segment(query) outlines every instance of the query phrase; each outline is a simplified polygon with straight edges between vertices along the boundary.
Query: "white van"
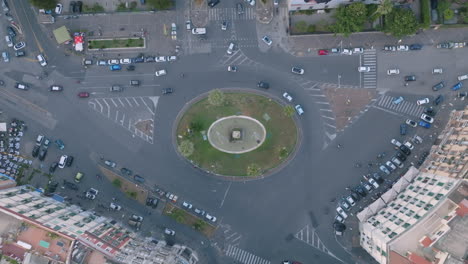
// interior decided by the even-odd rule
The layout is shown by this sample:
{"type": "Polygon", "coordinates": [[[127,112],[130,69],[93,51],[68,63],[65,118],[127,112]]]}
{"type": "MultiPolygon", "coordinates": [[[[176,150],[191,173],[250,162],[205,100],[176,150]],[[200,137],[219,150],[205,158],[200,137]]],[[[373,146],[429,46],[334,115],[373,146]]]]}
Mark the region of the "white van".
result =
{"type": "Polygon", "coordinates": [[[68,156],[66,155],[62,155],[59,161],[59,168],[63,169],[65,167],[68,156]]]}
{"type": "Polygon", "coordinates": [[[231,42],[229,45],[228,50],[227,48],[227,53],[228,55],[232,55],[235,47],[235,44],[231,42]]]}
{"type": "Polygon", "coordinates": [[[192,30],[192,34],[197,35],[207,34],[206,33],[206,28],[193,28],[192,30]]]}
{"type": "Polygon", "coordinates": [[[13,47],[13,41],[11,36],[10,35],[6,35],[5,37],[6,43],[7,41],[7,46],[9,47],[13,47]]]}

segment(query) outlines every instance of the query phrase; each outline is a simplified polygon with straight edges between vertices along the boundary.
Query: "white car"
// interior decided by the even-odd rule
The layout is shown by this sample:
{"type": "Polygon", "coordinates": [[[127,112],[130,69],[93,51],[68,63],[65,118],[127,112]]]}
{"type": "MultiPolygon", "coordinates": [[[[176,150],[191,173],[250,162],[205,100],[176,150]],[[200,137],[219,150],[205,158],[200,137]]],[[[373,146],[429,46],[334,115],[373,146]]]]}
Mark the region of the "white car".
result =
{"type": "Polygon", "coordinates": [[[166,70],[162,69],[162,70],[157,71],[156,70],[155,75],[159,77],[162,76],[166,75],[167,74],[166,70]]]}
{"type": "Polygon", "coordinates": [[[155,57],[155,61],[158,62],[166,62],[167,60],[168,59],[164,56],[157,56],[159,57],[155,57]]]}
{"type": "Polygon", "coordinates": [[[235,47],[235,44],[231,42],[228,47],[227,52],[228,55],[232,55],[234,51],[235,47]]]}
{"type": "Polygon", "coordinates": [[[396,68],[394,69],[390,69],[387,71],[387,75],[398,75],[400,73],[398,68],[397,70],[396,68]]]}
{"type": "Polygon", "coordinates": [[[467,80],[468,78],[468,74],[466,74],[464,75],[458,76],[458,80],[460,81],[467,80]]]}
{"type": "Polygon", "coordinates": [[[341,53],[341,54],[348,55],[352,55],[353,53],[351,49],[343,49],[341,53]]]}
{"type": "Polygon", "coordinates": [[[44,67],[48,64],[47,63],[43,55],[42,54],[38,54],[40,55],[37,55],[37,58],[41,66],[44,67]]]}
{"type": "Polygon", "coordinates": [[[415,127],[417,127],[417,123],[414,121],[410,119],[407,119],[405,123],[410,126],[415,127]]]}
{"type": "Polygon", "coordinates": [[[109,65],[118,65],[119,64],[119,60],[117,59],[109,59],[107,63],[109,65]]]}
{"type": "Polygon", "coordinates": [[[431,123],[435,122],[434,121],[434,119],[430,116],[427,115],[423,113],[420,118],[426,122],[431,123]]]}
{"type": "Polygon", "coordinates": [[[415,149],[414,148],[414,146],[408,141],[407,141],[403,144],[411,150],[415,149]]]}
{"type": "Polygon", "coordinates": [[[65,167],[67,159],[68,159],[68,156],[66,155],[62,155],[59,161],[58,166],[59,168],[63,169],[65,167]]]}
{"type": "Polygon", "coordinates": [[[238,70],[237,66],[231,66],[233,65],[229,66],[228,67],[228,72],[237,72],[237,68],[238,70]]]}
{"type": "Polygon", "coordinates": [[[346,201],[352,206],[356,205],[355,204],[355,201],[354,200],[351,196],[347,196],[349,197],[346,197],[346,201]]]}
{"type": "Polygon", "coordinates": [[[291,72],[299,75],[303,75],[305,71],[304,70],[304,69],[297,67],[292,67],[291,71],[293,71],[291,72]]]}
{"type": "Polygon", "coordinates": [[[401,45],[397,46],[397,51],[409,51],[409,46],[407,45],[401,45]]]}
{"type": "Polygon", "coordinates": [[[255,0],[245,0],[252,6],[256,5],[255,4],[255,0]]]}
{"type": "Polygon", "coordinates": [[[190,20],[187,20],[186,23],[186,30],[190,31],[192,28],[192,24],[190,20]]]}
{"type": "Polygon", "coordinates": [[[391,142],[392,144],[398,147],[399,147],[403,144],[401,143],[395,139],[392,139],[391,142]]]}
{"type": "Polygon", "coordinates": [[[362,66],[360,67],[358,67],[358,71],[361,72],[370,72],[370,67],[362,66]]]}
{"type": "Polygon", "coordinates": [[[392,170],[390,171],[393,171],[397,169],[397,168],[391,161],[388,161],[384,164],[390,169],[392,170]]]}
{"type": "Polygon", "coordinates": [[[190,209],[194,206],[193,205],[185,201],[182,203],[182,206],[188,209],[190,209]]]}
{"type": "Polygon", "coordinates": [[[282,98],[285,98],[288,102],[292,102],[293,98],[286,92],[284,92],[282,96],[284,97],[282,98]]]}
{"type": "Polygon", "coordinates": [[[10,35],[6,35],[5,37],[7,44],[8,47],[12,47],[14,46],[12,38],[10,35]]]}
{"type": "Polygon", "coordinates": [[[174,236],[175,235],[175,231],[168,228],[165,228],[164,234],[165,233],[167,235],[174,236]]]}
{"type": "Polygon", "coordinates": [[[404,164],[396,157],[394,157],[391,159],[392,163],[393,163],[400,168],[403,168],[404,166],[404,164]]]}
{"type": "Polygon", "coordinates": [[[359,48],[354,48],[353,51],[353,53],[362,54],[364,51],[365,50],[361,47],[357,47],[359,48]]]}
{"type": "Polygon", "coordinates": [[[120,211],[121,210],[121,206],[114,203],[110,203],[110,209],[117,211],[120,211]]]}
{"type": "Polygon", "coordinates": [[[303,110],[301,105],[296,105],[295,108],[297,113],[300,115],[304,114],[304,110],[303,110]]]}
{"type": "Polygon", "coordinates": [[[423,105],[429,103],[430,99],[429,101],[429,98],[425,98],[423,99],[417,100],[417,105],[423,105]]]}
{"type": "Polygon", "coordinates": [[[269,46],[273,45],[272,44],[272,40],[267,36],[263,36],[262,39],[263,42],[269,46]]]}
{"type": "Polygon", "coordinates": [[[96,196],[88,192],[86,192],[85,197],[91,200],[93,200],[97,197],[96,196]]]}
{"type": "Polygon", "coordinates": [[[214,223],[215,221],[216,223],[217,218],[214,216],[212,216],[207,213],[205,216],[206,218],[207,219],[214,223]]]}
{"type": "Polygon", "coordinates": [[[441,68],[434,68],[432,72],[434,74],[442,74],[443,73],[443,69],[441,68]]]}
{"type": "Polygon", "coordinates": [[[63,5],[59,3],[59,4],[56,5],[55,12],[57,14],[61,14],[63,9],[63,5]]]}
{"type": "Polygon", "coordinates": [[[340,215],[336,215],[335,218],[335,222],[344,223],[344,218],[340,215]]]}
{"type": "Polygon", "coordinates": [[[129,58],[124,58],[126,59],[120,59],[120,64],[131,64],[132,62],[133,61],[129,58]]]}
{"type": "Polygon", "coordinates": [[[342,216],[345,220],[348,216],[345,212],[341,207],[337,207],[336,210],[340,216],[342,216]]]}
{"type": "Polygon", "coordinates": [[[368,182],[376,189],[380,186],[379,185],[373,178],[369,178],[368,182]]]}
{"type": "Polygon", "coordinates": [[[177,56],[167,56],[166,60],[167,58],[167,62],[168,60],[169,62],[176,61],[177,60],[177,56]]]}

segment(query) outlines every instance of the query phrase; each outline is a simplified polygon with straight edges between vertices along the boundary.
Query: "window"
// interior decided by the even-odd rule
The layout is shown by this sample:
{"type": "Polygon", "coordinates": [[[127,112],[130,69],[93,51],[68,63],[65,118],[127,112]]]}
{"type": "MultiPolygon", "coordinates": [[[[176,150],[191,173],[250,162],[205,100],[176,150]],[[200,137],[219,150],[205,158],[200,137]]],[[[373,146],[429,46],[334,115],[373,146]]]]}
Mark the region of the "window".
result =
{"type": "Polygon", "coordinates": [[[416,215],[412,216],[416,219],[420,219],[421,215],[420,217],[417,213],[416,215]]]}
{"type": "Polygon", "coordinates": [[[432,192],[429,192],[427,195],[432,197],[433,196],[436,194],[432,192]]]}
{"type": "Polygon", "coordinates": [[[441,194],[437,194],[435,197],[436,200],[440,200],[440,198],[441,198],[445,195],[441,194]]]}
{"type": "Polygon", "coordinates": [[[445,184],[442,182],[438,182],[437,185],[439,186],[443,186],[445,184]]]}
{"type": "Polygon", "coordinates": [[[407,228],[411,225],[409,223],[405,223],[403,226],[405,228],[407,228]]]}

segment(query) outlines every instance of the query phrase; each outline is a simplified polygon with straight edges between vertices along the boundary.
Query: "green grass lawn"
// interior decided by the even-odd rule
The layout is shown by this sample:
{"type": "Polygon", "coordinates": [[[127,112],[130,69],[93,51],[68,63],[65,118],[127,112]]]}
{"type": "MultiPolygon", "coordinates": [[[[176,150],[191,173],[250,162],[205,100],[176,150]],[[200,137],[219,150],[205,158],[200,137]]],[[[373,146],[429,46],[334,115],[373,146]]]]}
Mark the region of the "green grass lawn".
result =
{"type": "Polygon", "coordinates": [[[88,48],[91,49],[96,49],[117,48],[128,48],[143,47],[144,45],[144,39],[142,38],[133,38],[129,39],[120,39],[98,40],[89,40],[88,43],[88,48]]]}
{"type": "Polygon", "coordinates": [[[279,165],[289,154],[293,152],[297,141],[297,128],[292,118],[284,115],[282,106],[273,100],[259,95],[247,93],[225,93],[226,99],[226,103],[221,106],[214,106],[209,104],[206,98],[199,101],[192,105],[180,120],[177,131],[178,143],[187,139],[194,142],[195,152],[188,158],[200,167],[218,174],[233,176],[247,176],[247,166],[254,163],[261,167],[264,172],[279,165]],[[256,119],[262,123],[265,127],[267,134],[265,141],[261,146],[252,152],[241,154],[230,154],[222,152],[212,147],[208,140],[204,141],[200,131],[207,131],[210,126],[216,119],[232,115],[245,115],[256,119]],[[193,122],[201,124],[199,131],[188,133],[188,130],[193,122]],[[282,148],[286,149],[287,155],[280,158],[280,152],[282,148]],[[265,120],[264,115],[268,115],[271,119],[265,120]]]}

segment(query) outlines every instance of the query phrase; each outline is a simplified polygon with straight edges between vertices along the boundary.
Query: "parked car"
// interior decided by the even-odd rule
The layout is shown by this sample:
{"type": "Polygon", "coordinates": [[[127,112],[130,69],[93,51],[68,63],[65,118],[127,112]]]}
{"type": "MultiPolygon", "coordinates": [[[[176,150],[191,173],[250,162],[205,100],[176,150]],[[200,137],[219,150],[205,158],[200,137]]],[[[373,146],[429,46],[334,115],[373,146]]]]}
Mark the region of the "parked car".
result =
{"type": "Polygon", "coordinates": [[[132,63],[132,59],[128,58],[122,58],[124,59],[120,59],[120,64],[131,64],[132,63]]]}
{"type": "Polygon", "coordinates": [[[147,206],[151,206],[152,208],[156,208],[158,204],[159,200],[156,198],[152,198],[150,197],[146,199],[146,204],[147,206]]]}
{"type": "Polygon", "coordinates": [[[429,98],[425,98],[423,99],[417,100],[417,105],[423,105],[429,103],[429,98]]]}
{"type": "Polygon", "coordinates": [[[354,54],[360,54],[364,53],[364,49],[361,47],[356,47],[358,48],[354,48],[353,51],[354,54]]]}
{"type": "Polygon", "coordinates": [[[12,28],[14,27],[8,26],[7,27],[7,31],[8,35],[12,37],[13,39],[16,35],[16,31],[12,28]]]}
{"type": "Polygon", "coordinates": [[[137,174],[134,175],[134,180],[140,183],[144,183],[145,182],[145,178],[144,178],[141,176],[137,174]]]}
{"type": "Polygon", "coordinates": [[[398,75],[399,73],[399,69],[395,68],[387,70],[387,75],[398,75]]]}
{"type": "Polygon", "coordinates": [[[15,57],[22,57],[26,55],[25,51],[19,50],[21,51],[15,51],[15,57]]]}
{"type": "Polygon", "coordinates": [[[269,83],[268,83],[264,81],[261,81],[257,83],[257,87],[259,88],[268,89],[269,87],[269,83]]]}
{"type": "Polygon", "coordinates": [[[345,198],[348,203],[352,206],[356,205],[355,204],[355,201],[351,195],[350,195],[345,198]]]}
{"type": "Polygon", "coordinates": [[[107,66],[108,64],[109,63],[105,60],[98,60],[96,64],[96,65],[101,66],[107,66]]]}
{"type": "Polygon", "coordinates": [[[321,49],[319,50],[318,51],[318,55],[328,55],[329,53],[329,51],[325,49],[321,49]]]}
{"type": "Polygon", "coordinates": [[[346,210],[352,209],[351,208],[351,207],[347,202],[345,199],[342,199],[339,203],[340,206],[346,210]]]}
{"type": "Polygon", "coordinates": [[[387,46],[384,46],[384,50],[387,51],[396,51],[397,50],[396,46],[389,45],[385,45],[387,46]]]}
{"type": "Polygon", "coordinates": [[[229,72],[237,72],[238,69],[237,66],[234,66],[230,65],[230,67],[229,65],[227,69],[228,71],[229,72]]]}
{"type": "Polygon", "coordinates": [[[14,46],[12,37],[10,35],[6,35],[5,38],[6,42],[8,47],[12,47],[14,46]]]}
{"type": "Polygon", "coordinates": [[[211,7],[213,7],[217,5],[220,1],[221,0],[209,0],[208,5],[211,7]]]}
{"type": "Polygon", "coordinates": [[[346,55],[352,55],[353,53],[351,49],[345,49],[347,48],[343,49],[342,48],[341,54],[346,55]]]}
{"type": "Polygon", "coordinates": [[[374,188],[376,189],[379,188],[379,184],[372,178],[370,178],[368,179],[369,185],[370,183],[373,187],[374,188]]]}
{"type": "Polygon", "coordinates": [[[171,88],[163,88],[162,90],[162,94],[165,95],[173,93],[173,89],[171,88]]]}
{"type": "Polygon", "coordinates": [[[55,140],[54,142],[58,148],[58,149],[63,150],[65,147],[64,142],[60,139],[55,140]]]}
{"type": "Polygon", "coordinates": [[[191,209],[193,206],[193,205],[185,201],[182,203],[182,206],[187,209],[191,209]]]}
{"type": "Polygon", "coordinates": [[[422,44],[413,44],[409,46],[409,49],[412,50],[421,50],[423,46],[422,44]]]}
{"type": "Polygon", "coordinates": [[[130,176],[134,173],[129,169],[124,167],[125,168],[121,168],[120,171],[121,173],[126,175],[130,176]]]}
{"type": "Polygon", "coordinates": [[[431,124],[434,122],[434,119],[431,117],[423,113],[420,118],[424,121],[431,124]]]}
{"type": "Polygon", "coordinates": [[[407,119],[405,123],[408,125],[413,126],[411,127],[416,127],[417,125],[418,124],[414,121],[410,119],[407,119]]]}
{"type": "Polygon", "coordinates": [[[390,175],[391,172],[383,165],[382,165],[378,168],[387,175],[390,175]]]}
{"type": "Polygon", "coordinates": [[[385,164],[387,167],[391,172],[397,169],[397,168],[391,161],[387,161],[385,164]]]}
{"type": "MultiPolygon", "coordinates": [[[[167,235],[171,236],[175,236],[175,231],[168,228],[165,228],[164,234],[165,233],[167,235]]],[[[219,3],[219,0],[218,1],[219,3]]]]}
{"type": "Polygon", "coordinates": [[[341,207],[337,207],[336,209],[337,213],[343,217],[345,220],[348,216],[345,212],[341,207]]]}
{"type": "Polygon", "coordinates": [[[58,166],[62,169],[65,168],[68,157],[67,155],[62,155],[59,160],[58,166]]]}
{"type": "Polygon", "coordinates": [[[462,82],[458,82],[458,83],[454,85],[451,89],[454,91],[461,89],[463,85],[462,86],[462,82]]]}
{"type": "Polygon", "coordinates": [[[291,71],[293,71],[291,72],[299,75],[303,75],[304,73],[304,69],[297,67],[292,67],[291,71]]]}
{"type": "Polygon", "coordinates": [[[409,47],[406,45],[398,45],[397,47],[397,51],[409,51],[409,47]]]}
{"type": "Polygon", "coordinates": [[[67,167],[71,167],[72,163],[73,165],[74,157],[69,155],[68,156],[68,157],[66,161],[66,165],[67,167]]]}
{"type": "Polygon", "coordinates": [[[430,124],[423,121],[419,121],[418,124],[420,126],[428,129],[429,128],[432,126],[430,124]]]}
{"type": "Polygon", "coordinates": [[[82,182],[81,181],[84,176],[84,174],[80,172],[77,172],[76,176],[75,174],[75,179],[74,179],[76,183],[82,182]]]}
{"type": "Polygon", "coordinates": [[[400,135],[406,135],[407,131],[407,125],[405,124],[400,124],[400,135]]]}
{"type": "Polygon", "coordinates": [[[3,53],[2,51],[2,57],[4,62],[6,62],[6,63],[10,61],[10,57],[8,52],[4,51],[3,53]]]}
{"type": "Polygon", "coordinates": [[[416,79],[415,75],[408,75],[410,76],[405,76],[404,79],[406,82],[412,81],[416,81],[416,79]]]}
{"type": "Polygon", "coordinates": [[[39,160],[42,161],[44,160],[47,154],[47,149],[43,148],[41,148],[41,149],[38,156],[39,160]]]}
{"type": "Polygon", "coordinates": [[[116,211],[120,211],[122,207],[119,205],[114,203],[110,203],[109,209],[110,208],[112,210],[116,211]]]}
{"type": "Polygon", "coordinates": [[[410,149],[411,150],[415,149],[414,148],[414,147],[409,141],[405,141],[403,145],[410,149]]]}
{"type": "Polygon", "coordinates": [[[44,67],[47,65],[47,62],[45,58],[42,54],[38,54],[40,55],[37,55],[37,58],[41,66],[44,67]]]}
{"type": "Polygon", "coordinates": [[[88,98],[90,94],[87,92],[80,92],[79,94],[78,92],[78,97],[81,98],[88,98]]]}
{"type": "Polygon", "coordinates": [[[116,64],[115,65],[111,65],[110,68],[111,71],[120,71],[122,69],[120,65],[116,64]]]}
{"type": "Polygon", "coordinates": [[[142,222],[144,218],[141,216],[137,216],[139,215],[132,214],[130,218],[131,220],[139,222],[142,222]]]}
{"type": "Polygon", "coordinates": [[[391,143],[397,147],[399,147],[403,144],[398,141],[399,140],[394,139],[391,139],[391,143]]]}
{"type": "Polygon", "coordinates": [[[15,88],[22,90],[28,90],[29,88],[29,86],[25,84],[21,83],[16,83],[15,86],[15,88]]]}
{"type": "Polygon", "coordinates": [[[215,221],[216,223],[217,218],[216,217],[211,215],[207,213],[205,216],[206,219],[214,223],[215,221]]]}
{"type": "Polygon", "coordinates": [[[403,168],[404,165],[401,160],[400,161],[397,157],[393,157],[391,160],[391,162],[400,168],[403,168]]]}
{"type": "Polygon", "coordinates": [[[401,152],[402,152],[406,155],[408,156],[411,155],[411,151],[407,146],[403,145],[399,147],[401,152]]]}
{"type": "Polygon", "coordinates": [[[26,45],[25,42],[19,42],[17,43],[13,46],[13,47],[15,51],[21,50],[21,49],[25,48],[26,45]]]}
{"type": "Polygon", "coordinates": [[[436,105],[439,105],[444,99],[443,95],[438,95],[434,101],[432,102],[436,105]]]}

